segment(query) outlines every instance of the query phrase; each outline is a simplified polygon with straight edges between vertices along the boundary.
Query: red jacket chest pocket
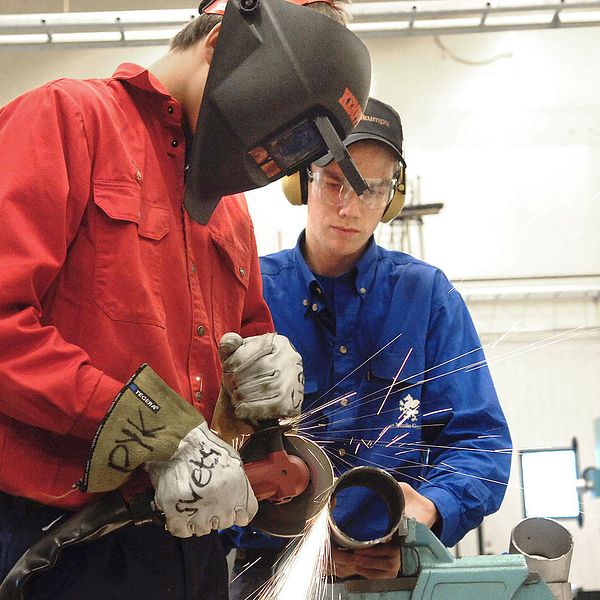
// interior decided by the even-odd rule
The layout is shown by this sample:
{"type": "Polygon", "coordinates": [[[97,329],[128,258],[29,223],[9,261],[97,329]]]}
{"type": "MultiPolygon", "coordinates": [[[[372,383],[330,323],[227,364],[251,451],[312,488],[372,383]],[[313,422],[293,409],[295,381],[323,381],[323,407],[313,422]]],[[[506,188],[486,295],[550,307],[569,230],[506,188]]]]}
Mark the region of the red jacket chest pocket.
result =
{"type": "Polygon", "coordinates": [[[165,312],[161,297],[161,272],[163,268],[161,245],[169,231],[170,217],[168,208],[144,199],[140,187],[131,181],[93,181],[93,215],[91,232],[95,249],[94,298],[96,303],[111,320],[165,326],[165,312]]]}
{"type": "Polygon", "coordinates": [[[213,246],[215,250],[213,258],[213,283],[211,291],[214,339],[218,342],[223,334],[229,331],[239,331],[242,323],[244,307],[250,274],[251,257],[249,251],[242,245],[237,245],[228,240],[211,235],[213,246]]]}

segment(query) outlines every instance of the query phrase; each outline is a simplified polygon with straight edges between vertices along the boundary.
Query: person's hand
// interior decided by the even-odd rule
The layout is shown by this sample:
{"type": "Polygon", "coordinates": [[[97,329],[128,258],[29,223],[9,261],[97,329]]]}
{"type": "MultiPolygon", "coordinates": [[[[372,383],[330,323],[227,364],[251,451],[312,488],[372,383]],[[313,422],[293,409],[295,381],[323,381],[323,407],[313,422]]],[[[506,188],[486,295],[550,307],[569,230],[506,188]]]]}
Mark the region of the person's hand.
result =
{"type": "Polygon", "coordinates": [[[331,547],[331,557],[330,574],[343,579],[354,576],[360,576],[367,579],[387,579],[397,577],[401,567],[401,550],[399,545],[394,543],[380,544],[363,549],[353,551],[331,547]]]}
{"type": "Polygon", "coordinates": [[[224,529],[233,525],[246,526],[257,512],[258,504],[243,469],[241,460],[237,452],[212,433],[205,422],[190,431],[182,440],[176,452],[168,461],[150,461],[145,464],[155,490],[155,502],[166,518],[166,530],[178,537],[202,536],[216,529],[224,529]]]}
{"type": "Polygon", "coordinates": [[[427,527],[432,528],[439,518],[439,514],[435,505],[432,501],[419,493],[407,483],[401,482],[399,483],[405,499],[405,513],[407,517],[412,517],[421,523],[425,524],[427,527]]]}
{"type": "Polygon", "coordinates": [[[114,490],[123,485],[134,472],[145,467],[154,486],[156,506],[165,513],[167,530],[179,537],[208,534],[212,529],[226,528],[232,525],[247,525],[259,508],[243,469],[238,453],[211,432],[203,416],[181,397],[145,363],[137,371],[113,401],[94,438],[84,476],[77,486],[84,492],[102,492],[114,490]]]}
{"type": "Polygon", "coordinates": [[[302,359],[285,336],[271,333],[242,339],[237,333],[225,333],[219,344],[219,353],[222,364],[224,389],[230,396],[236,418],[247,419],[255,423],[261,420],[276,418],[293,417],[300,414],[304,390],[304,381],[302,359]]]}

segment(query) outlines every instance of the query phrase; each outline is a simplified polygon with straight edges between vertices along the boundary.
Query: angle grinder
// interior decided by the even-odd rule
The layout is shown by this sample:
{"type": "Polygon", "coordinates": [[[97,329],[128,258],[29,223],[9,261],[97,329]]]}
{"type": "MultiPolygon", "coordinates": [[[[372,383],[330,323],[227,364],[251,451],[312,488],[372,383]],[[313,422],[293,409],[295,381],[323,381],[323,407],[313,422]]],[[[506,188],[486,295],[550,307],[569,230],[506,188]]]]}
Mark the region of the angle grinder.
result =
{"type": "Polygon", "coordinates": [[[332,465],[325,453],[316,443],[292,432],[290,426],[281,426],[277,423],[271,423],[252,434],[242,446],[240,452],[246,474],[259,503],[258,511],[252,522],[254,526],[271,535],[282,537],[295,537],[301,535],[307,525],[327,504],[334,479],[332,465]]]}
{"type": "MultiPolygon", "coordinates": [[[[249,482],[259,503],[258,511],[251,524],[271,535],[281,537],[295,537],[301,535],[307,525],[327,504],[334,481],[332,464],[323,450],[315,442],[293,432],[293,426],[275,419],[259,421],[256,426],[235,416],[234,409],[227,391],[222,386],[215,408],[210,428],[224,441],[239,450],[249,482]]],[[[242,343],[242,337],[232,336],[227,341],[223,338],[219,346],[220,359],[223,363],[242,343]]]]}

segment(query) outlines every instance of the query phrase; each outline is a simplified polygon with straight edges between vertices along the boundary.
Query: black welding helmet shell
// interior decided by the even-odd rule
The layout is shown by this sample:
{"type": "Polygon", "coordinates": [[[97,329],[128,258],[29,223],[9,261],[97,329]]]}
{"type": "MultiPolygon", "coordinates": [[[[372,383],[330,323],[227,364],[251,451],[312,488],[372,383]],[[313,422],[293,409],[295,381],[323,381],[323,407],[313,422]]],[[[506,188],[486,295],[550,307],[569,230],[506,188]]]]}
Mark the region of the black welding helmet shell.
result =
{"type": "Polygon", "coordinates": [[[223,196],[261,187],[292,173],[331,152],[359,194],[367,188],[342,142],[362,116],[368,97],[370,82],[370,59],[367,49],[357,36],[325,15],[283,0],[263,0],[252,10],[242,10],[234,0],[227,4],[205,87],[196,127],[186,182],[185,208],[194,220],[206,224],[223,196]]]}

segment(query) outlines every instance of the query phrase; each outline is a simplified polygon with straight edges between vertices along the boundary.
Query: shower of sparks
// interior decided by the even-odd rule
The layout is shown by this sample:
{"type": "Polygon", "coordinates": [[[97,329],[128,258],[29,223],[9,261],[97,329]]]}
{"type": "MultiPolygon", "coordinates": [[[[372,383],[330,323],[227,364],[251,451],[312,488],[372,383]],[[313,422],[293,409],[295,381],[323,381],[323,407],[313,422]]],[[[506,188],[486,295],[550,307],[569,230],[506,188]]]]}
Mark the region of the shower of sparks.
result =
{"type": "Polygon", "coordinates": [[[400,440],[409,435],[409,432],[407,432],[394,438],[385,446],[388,447],[389,447],[396,443],[400,440]]]}
{"type": "Polygon", "coordinates": [[[383,428],[376,440],[373,443],[373,445],[376,445],[379,441],[392,426],[392,424],[390,424],[383,428]]]}
{"type": "MultiPolygon", "coordinates": [[[[397,394],[422,384],[460,372],[467,371],[477,365],[481,361],[476,361],[470,364],[459,367],[446,372],[416,381],[407,380],[422,375],[481,349],[484,347],[480,346],[451,359],[408,377],[395,383],[395,391],[389,392],[393,386],[386,386],[380,390],[358,398],[354,401],[375,400],[383,396],[387,397],[393,394],[397,394]]],[[[508,359],[514,358],[520,355],[576,337],[599,332],[600,328],[586,329],[582,327],[577,327],[526,345],[517,350],[512,350],[503,354],[488,362],[492,364],[498,363],[508,359]]],[[[355,418],[338,419],[337,424],[345,421],[354,422],[355,418]]],[[[365,419],[374,414],[359,417],[365,419]]],[[[334,416],[336,411],[330,414],[330,418],[334,416]]],[[[309,412],[316,413],[320,408],[309,412]]],[[[309,425],[311,421],[306,421],[305,426],[309,425]]],[[[300,427],[304,431],[305,427],[300,427]]],[[[354,433],[357,428],[353,428],[354,433]]]]}
{"type": "Polygon", "coordinates": [[[502,342],[506,338],[510,337],[511,333],[516,332],[519,325],[523,322],[525,318],[523,317],[517,321],[501,335],[497,339],[490,343],[490,348],[494,348],[502,342]]]}
{"type": "Polygon", "coordinates": [[[317,412],[323,410],[339,403],[340,403],[343,409],[344,405],[344,400],[348,400],[353,397],[356,396],[357,392],[353,391],[334,398],[324,404],[320,405],[316,408],[306,411],[297,417],[290,419],[290,423],[294,425],[298,425],[302,421],[307,419],[317,412]]]}
{"type": "Polygon", "coordinates": [[[382,402],[377,413],[379,415],[391,391],[397,380],[413,350],[411,347],[404,360],[394,378],[391,385],[390,384],[388,392],[382,402]]]}
{"type": "MultiPolygon", "coordinates": [[[[475,352],[482,350],[485,346],[479,346],[439,364],[433,366],[419,373],[413,374],[400,381],[384,387],[380,390],[356,399],[358,401],[364,401],[368,399],[378,399],[383,390],[387,389],[385,396],[390,396],[392,388],[406,384],[393,392],[395,394],[410,388],[456,372],[463,371],[479,363],[480,361],[475,362],[436,376],[413,382],[407,383],[409,379],[421,376],[428,372],[441,367],[475,352]]],[[[333,399],[325,404],[304,412],[300,417],[295,420],[297,425],[300,421],[306,421],[302,428],[303,432],[310,423],[310,417],[315,418],[315,414],[341,401],[341,399],[350,397],[356,395],[356,392],[351,392],[333,399]]],[[[378,350],[348,375],[319,397],[320,399],[331,391],[345,379],[359,368],[365,364],[391,343],[391,341],[378,350]]],[[[399,335],[393,339],[398,339],[399,335]]],[[[339,410],[344,410],[343,406],[339,410]]]]}
{"type": "Polygon", "coordinates": [[[261,556],[254,561],[244,566],[243,570],[238,573],[231,581],[231,583],[232,583],[241,576],[247,571],[255,565],[261,560],[261,556]]]}
{"type": "Polygon", "coordinates": [[[436,414],[438,414],[446,412],[451,412],[452,410],[451,406],[447,408],[441,409],[427,413],[425,413],[421,416],[426,417],[436,414]]]}
{"type": "MultiPolygon", "coordinates": [[[[510,330],[501,335],[497,340],[473,349],[418,373],[400,379],[400,375],[408,360],[407,355],[391,385],[385,386],[379,391],[360,397],[354,392],[346,393],[306,412],[296,421],[302,434],[308,435],[318,443],[329,456],[336,472],[340,473],[356,465],[332,448],[326,445],[342,441],[338,436],[335,440],[319,439],[323,432],[323,424],[315,424],[324,407],[336,407],[330,413],[330,419],[338,414],[340,418],[329,422],[337,425],[336,433],[344,435],[338,426],[346,420],[349,426],[347,438],[357,457],[361,444],[366,448],[389,447],[399,450],[393,454],[397,463],[393,468],[389,464],[390,456],[374,452],[369,459],[364,456],[358,458],[358,462],[382,468],[380,460],[385,461],[386,470],[400,474],[404,480],[414,485],[434,478],[435,474],[445,472],[522,490],[521,486],[466,472],[460,463],[452,464],[453,460],[431,464],[426,460],[418,461],[404,456],[418,450],[450,450],[462,453],[512,454],[513,448],[471,448],[460,442],[453,445],[438,445],[421,442],[405,442],[409,432],[394,436],[392,440],[381,440],[391,426],[357,428],[356,417],[346,417],[344,413],[345,403],[340,401],[345,398],[353,398],[356,403],[383,397],[383,401],[376,415],[397,412],[397,408],[389,409],[385,406],[386,401],[393,395],[433,380],[460,372],[467,372],[509,359],[513,360],[523,354],[549,346],[575,337],[598,332],[598,328],[577,327],[544,338],[498,355],[489,361],[473,360],[468,364],[449,369],[442,373],[435,371],[462,358],[482,350],[487,346],[494,346],[510,337],[510,330]],[[415,477],[409,473],[416,467],[423,473],[415,477]],[[373,432],[374,439],[369,439],[369,432],[373,432]]],[[[260,590],[261,594],[255,600],[326,600],[325,576],[330,562],[328,532],[325,515],[320,514],[315,520],[303,539],[279,568],[275,576],[260,590]],[[322,542],[314,542],[315,537],[320,537],[322,542]]],[[[500,437],[490,430],[477,437],[492,440],[500,437]]],[[[451,412],[453,408],[449,407],[421,415],[428,416],[451,412]]],[[[366,426],[374,414],[358,417],[366,426]]],[[[419,428],[440,426],[436,423],[418,424],[419,428]]],[[[588,517],[600,519],[600,515],[587,513],[588,517]]],[[[392,426],[401,425],[403,422],[394,422],[392,426]]],[[[337,386],[333,386],[322,398],[337,386]]],[[[354,372],[369,361],[365,361],[354,372]]]]}
{"type": "Polygon", "coordinates": [[[310,523],[297,543],[285,557],[280,560],[274,576],[262,586],[255,600],[324,600],[326,592],[326,580],[325,576],[329,569],[331,563],[328,518],[328,510],[326,506],[310,523]]]}
{"type": "MultiPolygon", "coordinates": [[[[479,346],[470,350],[424,370],[419,373],[412,374],[400,381],[384,387],[379,390],[354,400],[363,401],[370,399],[377,400],[383,390],[387,390],[385,397],[390,396],[392,388],[406,384],[410,378],[421,376],[433,370],[483,349],[485,346],[479,346]]],[[[299,425],[301,421],[305,421],[301,428],[304,431],[309,428],[310,423],[319,418],[318,413],[324,409],[334,405],[340,402],[341,406],[329,416],[333,416],[336,412],[344,410],[345,404],[340,401],[356,395],[356,392],[349,392],[331,400],[323,405],[317,406],[309,410],[303,412],[301,416],[293,420],[295,425],[299,425]]],[[[468,369],[480,364],[480,360],[434,377],[410,383],[393,391],[394,394],[438,378],[447,376],[459,371],[468,369]]],[[[383,346],[357,367],[343,379],[338,382],[318,398],[317,402],[341,383],[357,370],[365,364],[400,336],[400,334],[383,346]]],[[[507,337],[506,333],[501,337],[507,337]]],[[[323,425],[316,425],[317,428],[323,425]]]]}
{"type": "Polygon", "coordinates": [[[332,391],[335,387],[341,383],[362,367],[374,357],[398,339],[403,333],[399,333],[399,334],[390,340],[372,355],[355,368],[354,370],[349,373],[328,390],[323,393],[317,400],[318,401],[332,391]]]}

